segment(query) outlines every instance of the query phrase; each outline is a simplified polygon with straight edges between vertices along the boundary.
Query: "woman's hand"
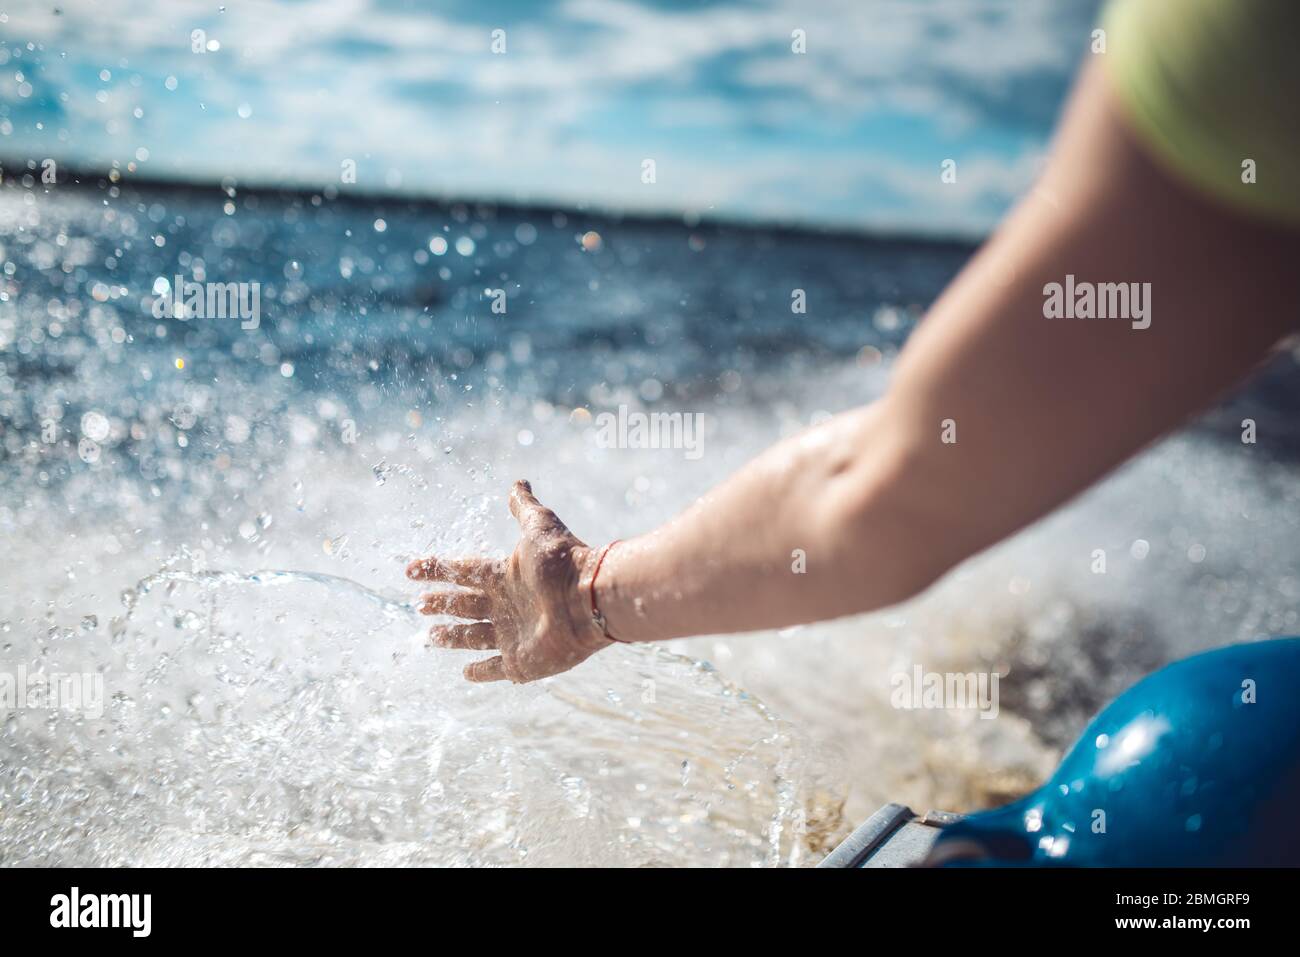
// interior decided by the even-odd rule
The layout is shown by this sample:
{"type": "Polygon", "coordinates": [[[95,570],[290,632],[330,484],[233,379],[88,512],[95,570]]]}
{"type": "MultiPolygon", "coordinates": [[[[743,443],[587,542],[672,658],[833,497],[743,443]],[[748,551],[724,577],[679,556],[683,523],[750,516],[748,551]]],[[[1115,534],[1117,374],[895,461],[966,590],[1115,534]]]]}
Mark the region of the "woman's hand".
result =
{"type": "Polygon", "coordinates": [[[420,613],[468,619],[465,623],[433,625],[429,643],[435,647],[499,651],[496,656],[471,663],[463,671],[468,680],[478,682],[508,680],[520,684],[569,670],[610,643],[592,619],[587,589],[595,553],[568,530],[556,515],[538,502],[527,481],[515,482],[508,505],[521,526],[521,537],[509,559],[442,559],[431,557],[414,561],[406,568],[409,579],[442,582],[461,587],[423,594],[419,607],[420,613]]]}

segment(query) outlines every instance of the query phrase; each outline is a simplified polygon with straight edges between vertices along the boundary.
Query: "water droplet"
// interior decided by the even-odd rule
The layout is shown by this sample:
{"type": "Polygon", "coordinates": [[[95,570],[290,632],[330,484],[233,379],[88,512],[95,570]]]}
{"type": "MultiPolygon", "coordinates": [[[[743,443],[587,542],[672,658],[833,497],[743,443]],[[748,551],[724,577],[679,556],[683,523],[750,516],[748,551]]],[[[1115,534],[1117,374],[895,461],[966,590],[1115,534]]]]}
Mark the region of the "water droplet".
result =
{"type": "Polygon", "coordinates": [[[100,412],[92,409],[83,415],[81,421],[81,430],[86,437],[97,443],[103,442],[109,436],[110,430],[109,420],[100,412]]]}

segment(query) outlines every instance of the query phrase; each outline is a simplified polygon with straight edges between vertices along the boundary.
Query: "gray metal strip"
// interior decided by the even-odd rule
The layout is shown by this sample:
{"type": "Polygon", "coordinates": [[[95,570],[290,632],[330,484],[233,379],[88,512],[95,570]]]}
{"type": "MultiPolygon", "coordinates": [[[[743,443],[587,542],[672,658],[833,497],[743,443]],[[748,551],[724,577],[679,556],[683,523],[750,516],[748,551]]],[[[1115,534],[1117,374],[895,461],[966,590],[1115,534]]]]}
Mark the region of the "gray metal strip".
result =
{"type": "Polygon", "coordinates": [[[820,868],[856,868],[900,827],[916,815],[906,806],[891,803],[886,805],[876,812],[854,831],[816,866],[820,868]]]}

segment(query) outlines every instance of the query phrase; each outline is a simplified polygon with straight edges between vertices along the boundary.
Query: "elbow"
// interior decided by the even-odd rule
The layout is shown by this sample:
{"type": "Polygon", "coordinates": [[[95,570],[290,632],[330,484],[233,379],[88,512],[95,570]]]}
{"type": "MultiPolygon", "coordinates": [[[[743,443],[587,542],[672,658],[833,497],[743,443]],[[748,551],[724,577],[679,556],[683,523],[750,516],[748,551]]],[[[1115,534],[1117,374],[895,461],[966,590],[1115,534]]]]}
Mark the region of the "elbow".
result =
{"type": "Polygon", "coordinates": [[[910,433],[881,416],[882,423],[859,448],[863,451],[838,465],[825,477],[826,490],[819,500],[818,519],[829,538],[835,562],[846,584],[852,582],[860,595],[856,611],[868,611],[899,604],[919,596],[975,550],[968,547],[971,529],[954,514],[950,478],[932,450],[914,440],[915,432],[910,433]]]}

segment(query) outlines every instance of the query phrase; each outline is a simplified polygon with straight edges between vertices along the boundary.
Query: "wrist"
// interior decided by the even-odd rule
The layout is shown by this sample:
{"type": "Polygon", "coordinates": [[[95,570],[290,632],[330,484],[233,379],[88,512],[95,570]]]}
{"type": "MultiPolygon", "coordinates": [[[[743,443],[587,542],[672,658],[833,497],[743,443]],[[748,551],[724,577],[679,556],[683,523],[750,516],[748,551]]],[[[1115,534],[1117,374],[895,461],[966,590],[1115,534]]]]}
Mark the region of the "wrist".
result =
{"type": "Polygon", "coordinates": [[[591,567],[594,574],[594,592],[588,592],[589,608],[593,598],[604,624],[604,631],[613,641],[627,644],[651,642],[674,636],[664,629],[664,621],[652,618],[650,608],[664,608],[663,602],[654,600],[660,593],[637,576],[645,573],[648,539],[641,537],[629,540],[618,540],[600,549],[594,549],[591,567]],[[599,557],[602,551],[606,552],[602,562],[599,557]]]}
{"type": "Polygon", "coordinates": [[[592,629],[604,643],[633,643],[640,637],[630,633],[629,623],[622,614],[618,614],[619,626],[610,621],[610,608],[616,604],[617,589],[613,584],[613,575],[610,566],[615,554],[624,543],[620,540],[615,540],[600,547],[588,549],[584,557],[579,577],[578,602],[592,629]]]}
{"type": "Polygon", "coordinates": [[[572,630],[582,644],[598,649],[609,646],[612,642],[593,614],[593,589],[605,550],[604,546],[594,548],[583,546],[579,549],[574,549],[573,556],[577,572],[575,585],[571,590],[568,603],[572,630]]]}

